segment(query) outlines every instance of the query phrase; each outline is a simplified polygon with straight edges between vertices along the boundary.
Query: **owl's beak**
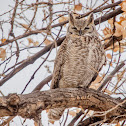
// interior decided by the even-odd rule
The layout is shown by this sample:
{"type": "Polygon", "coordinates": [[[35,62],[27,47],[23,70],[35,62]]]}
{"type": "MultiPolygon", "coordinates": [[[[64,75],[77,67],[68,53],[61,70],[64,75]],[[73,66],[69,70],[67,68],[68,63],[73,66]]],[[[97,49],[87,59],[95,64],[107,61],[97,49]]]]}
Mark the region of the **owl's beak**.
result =
{"type": "Polygon", "coordinates": [[[82,33],[82,30],[79,30],[79,34],[81,37],[82,33]]]}

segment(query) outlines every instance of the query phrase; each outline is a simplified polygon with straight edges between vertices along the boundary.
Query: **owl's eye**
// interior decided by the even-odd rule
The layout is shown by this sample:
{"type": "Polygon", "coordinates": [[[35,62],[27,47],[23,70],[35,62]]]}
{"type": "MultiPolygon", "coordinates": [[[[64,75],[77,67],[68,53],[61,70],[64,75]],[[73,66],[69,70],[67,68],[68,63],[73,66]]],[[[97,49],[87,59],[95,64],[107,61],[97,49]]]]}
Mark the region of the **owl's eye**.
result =
{"type": "Polygon", "coordinates": [[[85,27],[86,30],[90,29],[88,28],[90,27],[85,27]]]}
{"type": "Polygon", "coordinates": [[[76,27],[72,27],[72,29],[77,30],[77,28],[76,27]]]}

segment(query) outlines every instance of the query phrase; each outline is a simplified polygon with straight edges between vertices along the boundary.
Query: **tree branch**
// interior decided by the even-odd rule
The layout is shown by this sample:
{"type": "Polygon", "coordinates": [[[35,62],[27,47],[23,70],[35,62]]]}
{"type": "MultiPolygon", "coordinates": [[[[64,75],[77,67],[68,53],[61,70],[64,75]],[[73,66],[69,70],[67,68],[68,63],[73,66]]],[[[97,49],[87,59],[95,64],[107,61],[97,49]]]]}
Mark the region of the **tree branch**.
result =
{"type": "MultiPolygon", "coordinates": [[[[119,14],[123,13],[123,10],[122,12],[121,7],[119,7],[119,8],[107,14],[106,14],[99,18],[95,19],[94,23],[96,24],[94,25],[97,25],[113,17],[118,15],[119,14]]],[[[18,36],[13,39],[9,40],[7,40],[3,43],[0,44],[0,47],[8,44],[11,43],[16,40],[26,37],[30,35],[41,33],[43,30],[47,30],[47,27],[33,31],[29,31],[29,32],[22,35],[18,36]]],[[[67,22],[68,24],[68,20],[51,26],[53,28],[60,26],[62,26],[66,24],[67,22]]]]}
{"type": "MultiPolygon", "coordinates": [[[[46,53],[50,50],[53,45],[54,48],[54,43],[51,44],[47,46],[43,49],[39,51],[39,52],[25,60],[24,60],[22,64],[15,68],[15,71],[13,71],[6,75],[0,82],[0,86],[1,86],[7,81],[11,78],[17,73],[27,66],[34,63],[37,59],[46,53]]],[[[59,46],[65,38],[66,37],[63,37],[57,40],[57,45],[59,46]]]]}
{"type": "Polygon", "coordinates": [[[97,90],[97,91],[101,91],[108,81],[110,81],[115,74],[126,64],[123,62],[115,68],[110,74],[104,81],[101,85],[97,90]]]}
{"type": "Polygon", "coordinates": [[[50,80],[51,82],[52,76],[53,75],[50,75],[43,80],[36,86],[32,92],[37,91],[37,90],[40,91],[44,85],[48,83],[50,80]]]}
{"type": "Polygon", "coordinates": [[[124,105],[121,104],[122,100],[120,101],[100,92],[97,92],[96,90],[84,88],[63,88],[61,89],[57,88],[59,89],[54,89],[46,91],[39,92],[35,92],[28,94],[23,95],[11,94],[5,97],[0,97],[0,117],[9,116],[14,116],[18,115],[23,117],[24,118],[30,118],[37,119],[38,115],[39,114],[40,114],[42,110],[55,108],[60,107],[67,107],[65,108],[73,107],[77,107],[81,106],[85,109],[86,109],[103,112],[102,115],[99,114],[98,116],[105,116],[107,119],[112,120],[119,116],[120,118],[117,119],[122,120],[123,120],[126,113],[126,105],[122,104],[124,105]],[[104,112],[106,112],[106,115],[104,115],[104,112]],[[111,112],[110,110],[111,108],[111,112]]]}
{"type": "Polygon", "coordinates": [[[99,25],[98,24],[103,22],[109,19],[122,13],[124,12],[120,9],[122,8],[120,6],[119,8],[109,13],[102,16],[103,17],[98,18],[94,21],[95,25],[99,25]]]}

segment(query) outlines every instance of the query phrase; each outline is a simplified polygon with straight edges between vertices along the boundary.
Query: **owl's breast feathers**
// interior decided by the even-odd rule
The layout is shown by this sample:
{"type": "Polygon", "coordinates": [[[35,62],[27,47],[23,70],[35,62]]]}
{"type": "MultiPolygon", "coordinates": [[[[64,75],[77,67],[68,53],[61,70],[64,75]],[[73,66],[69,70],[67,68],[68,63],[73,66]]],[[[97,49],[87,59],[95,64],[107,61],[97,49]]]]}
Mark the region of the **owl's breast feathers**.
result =
{"type": "MultiPolygon", "coordinates": [[[[56,87],[53,86],[53,88],[60,88],[77,87],[81,87],[88,86],[91,82],[94,77],[95,76],[96,76],[103,65],[105,61],[104,50],[102,46],[101,42],[97,36],[87,36],[89,35],[83,36],[77,36],[69,35],[71,36],[67,36],[66,40],[62,43],[61,47],[58,52],[56,59],[55,65],[53,78],[52,83],[53,83],[58,82],[56,87]],[[65,45],[65,49],[64,52],[62,51],[63,45],[65,45]],[[59,64],[58,62],[59,62],[63,62],[59,64]],[[58,76],[59,76],[59,78],[55,77],[58,76]],[[58,70],[58,72],[57,73],[57,68],[58,70]],[[57,60],[60,59],[59,61],[57,60]],[[58,68],[56,67],[60,67],[58,68]],[[54,79],[58,79],[56,80],[54,79]],[[55,82],[53,81],[55,80],[55,82]],[[62,58],[62,61],[61,60],[62,58]]],[[[54,83],[53,85],[55,85],[54,83]]]]}

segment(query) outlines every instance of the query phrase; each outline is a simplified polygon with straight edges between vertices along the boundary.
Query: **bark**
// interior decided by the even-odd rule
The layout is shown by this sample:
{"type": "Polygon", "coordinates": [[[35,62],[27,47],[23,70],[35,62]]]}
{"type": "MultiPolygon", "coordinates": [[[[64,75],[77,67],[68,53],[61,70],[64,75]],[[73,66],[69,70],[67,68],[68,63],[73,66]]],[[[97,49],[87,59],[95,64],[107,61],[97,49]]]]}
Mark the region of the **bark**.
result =
{"type": "Polygon", "coordinates": [[[29,118],[37,120],[38,119],[38,115],[40,114],[42,110],[50,109],[60,107],[64,107],[68,108],[73,107],[77,107],[81,106],[85,109],[86,109],[103,112],[104,113],[97,113],[97,117],[101,116],[106,119],[108,120],[109,119],[110,121],[114,119],[119,120],[123,120],[125,117],[126,111],[125,107],[126,109],[125,101],[116,99],[109,96],[101,92],[99,92],[93,89],[81,88],[67,88],[63,89],[54,89],[46,91],[38,92],[38,91],[28,94],[23,95],[11,94],[5,97],[0,97],[0,117],[9,116],[16,116],[16,115],[20,116],[24,118],[29,118]]]}

